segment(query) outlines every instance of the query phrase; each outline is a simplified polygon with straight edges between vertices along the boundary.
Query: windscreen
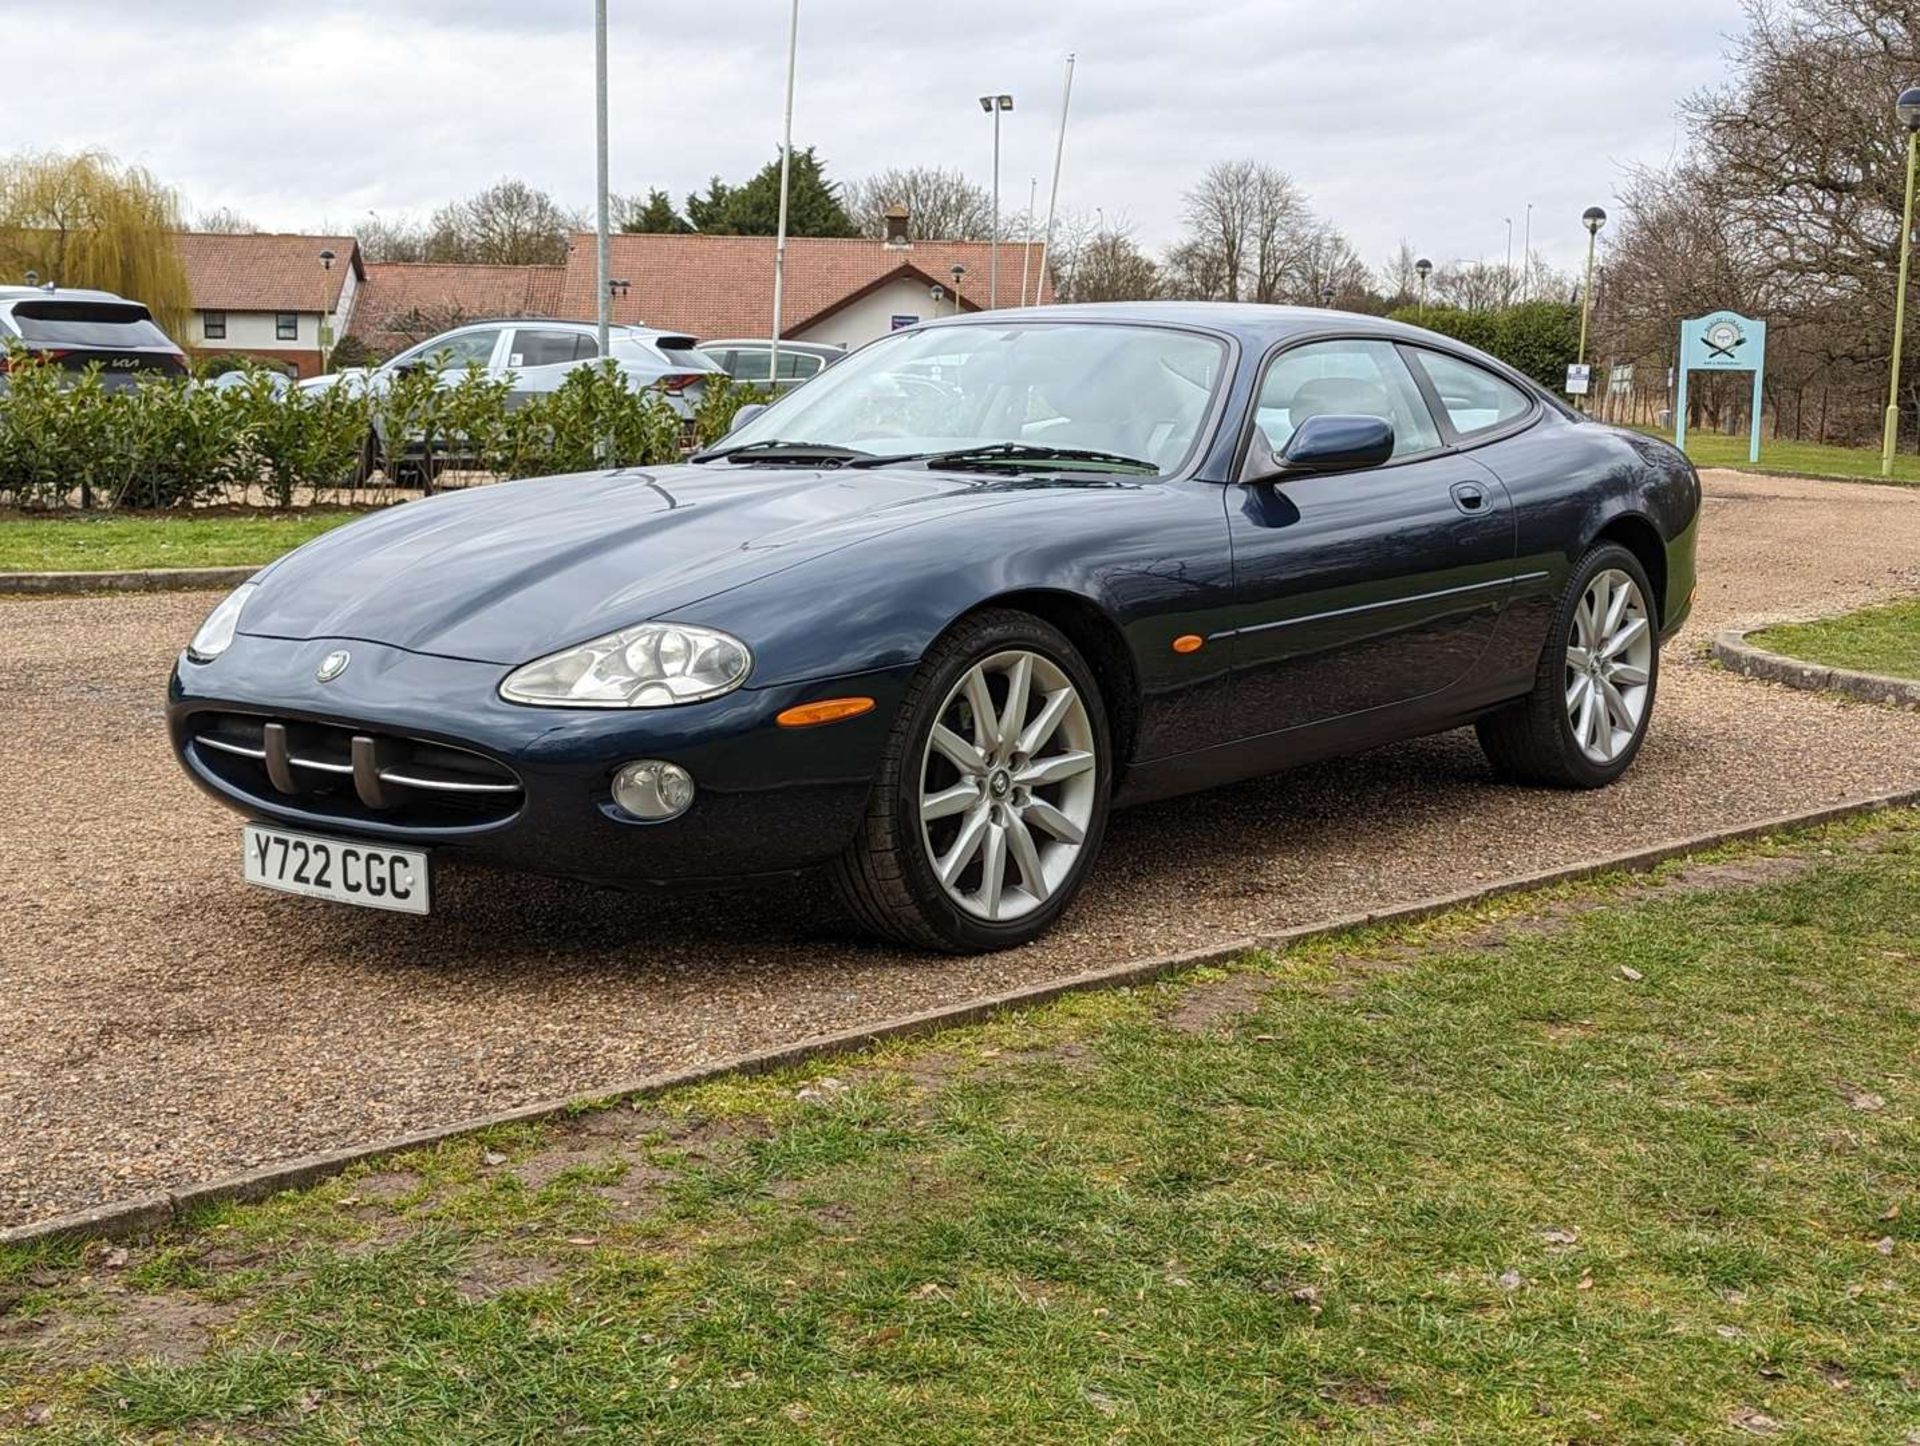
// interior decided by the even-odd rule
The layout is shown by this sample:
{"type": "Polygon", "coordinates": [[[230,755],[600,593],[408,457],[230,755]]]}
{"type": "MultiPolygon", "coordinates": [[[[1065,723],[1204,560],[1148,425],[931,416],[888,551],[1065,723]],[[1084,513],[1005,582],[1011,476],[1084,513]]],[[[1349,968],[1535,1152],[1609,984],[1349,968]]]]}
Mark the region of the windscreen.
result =
{"type": "Polygon", "coordinates": [[[1194,449],[1227,363],[1227,347],[1217,338],[1168,328],[1106,323],[982,323],[904,331],[875,343],[797,389],[725,439],[726,449],[772,441],[838,446],[871,453],[933,452],[1004,443],[1101,451],[1148,462],[1162,475],[1178,471],[1194,449]]]}
{"type": "Polygon", "coordinates": [[[146,308],[135,303],[48,300],[19,302],[13,309],[13,318],[23,340],[43,345],[117,348],[136,347],[169,347],[173,344],[151,318],[146,308]]]}

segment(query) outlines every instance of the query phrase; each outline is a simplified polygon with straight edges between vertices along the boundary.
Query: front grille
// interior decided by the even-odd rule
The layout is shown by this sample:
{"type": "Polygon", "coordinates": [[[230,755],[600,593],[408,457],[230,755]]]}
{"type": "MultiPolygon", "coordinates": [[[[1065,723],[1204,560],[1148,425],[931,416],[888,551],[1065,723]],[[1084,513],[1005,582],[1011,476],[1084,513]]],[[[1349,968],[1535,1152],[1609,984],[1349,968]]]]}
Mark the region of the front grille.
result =
{"type": "Polygon", "coordinates": [[[191,740],[200,762],[231,788],[263,801],[330,817],[426,828],[470,827],[509,819],[522,807],[523,787],[511,769],[484,755],[438,743],[355,728],[234,713],[203,714],[194,721],[191,740]]]}

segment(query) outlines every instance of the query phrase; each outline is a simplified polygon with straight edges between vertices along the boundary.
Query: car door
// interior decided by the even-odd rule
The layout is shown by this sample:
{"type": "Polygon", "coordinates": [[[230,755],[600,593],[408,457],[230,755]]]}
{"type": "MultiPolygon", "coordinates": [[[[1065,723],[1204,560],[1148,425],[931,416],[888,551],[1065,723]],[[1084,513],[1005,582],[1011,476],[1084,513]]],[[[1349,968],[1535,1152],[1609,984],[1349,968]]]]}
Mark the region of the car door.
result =
{"type": "Polygon", "coordinates": [[[1270,361],[1257,393],[1255,424],[1275,457],[1308,415],[1383,416],[1394,428],[1394,452],[1387,464],[1357,471],[1284,475],[1242,485],[1227,499],[1235,576],[1231,725],[1237,736],[1249,737],[1412,702],[1461,681],[1485,652],[1512,581],[1515,544],[1514,510],[1497,476],[1448,444],[1401,352],[1386,339],[1353,338],[1315,341],[1282,351],[1270,361]]]}

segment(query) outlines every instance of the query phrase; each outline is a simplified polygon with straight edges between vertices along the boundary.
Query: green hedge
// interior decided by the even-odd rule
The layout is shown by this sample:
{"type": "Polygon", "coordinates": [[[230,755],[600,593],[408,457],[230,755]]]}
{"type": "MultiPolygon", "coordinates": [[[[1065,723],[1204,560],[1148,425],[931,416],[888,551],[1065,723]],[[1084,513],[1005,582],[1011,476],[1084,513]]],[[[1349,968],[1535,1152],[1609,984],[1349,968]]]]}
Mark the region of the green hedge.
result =
{"type": "Polygon", "coordinates": [[[1580,308],[1565,302],[1533,301],[1493,311],[1469,311],[1448,307],[1405,307],[1392,312],[1390,318],[1447,335],[1492,355],[1557,393],[1564,386],[1567,367],[1578,360],[1580,308]]]}
{"type": "MultiPolygon", "coordinates": [[[[286,392],[261,368],[248,365],[244,382],[224,388],[160,378],[130,388],[107,389],[96,370],[76,378],[15,350],[0,403],[0,505],[46,510],[79,506],[160,508],[264,501],[284,508],[346,487],[432,486],[450,467],[499,479],[673,461],[684,453],[688,427],[657,391],[632,389],[611,364],[577,367],[557,390],[510,405],[508,382],[473,369],[446,387],[428,370],[406,373],[375,398],[347,386],[286,392]],[[376,416],[384,436],[418,442],[420,453],[384,467],[372,444],[376,416]]],[[[708,382],[693,425],[693,442],[704,446],[723,435],[740,406],[765,394],[717,376],[708,382]]]]}

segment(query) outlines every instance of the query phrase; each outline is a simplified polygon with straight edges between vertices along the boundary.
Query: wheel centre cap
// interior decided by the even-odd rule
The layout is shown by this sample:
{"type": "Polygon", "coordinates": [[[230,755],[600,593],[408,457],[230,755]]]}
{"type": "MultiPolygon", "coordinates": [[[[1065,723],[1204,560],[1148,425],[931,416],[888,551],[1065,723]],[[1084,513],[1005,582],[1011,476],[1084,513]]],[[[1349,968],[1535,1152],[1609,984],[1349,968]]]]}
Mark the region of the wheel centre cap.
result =
{"type": "Polygon", "coordinates": [[[1005,769],[998,769],[991,774],[988,781],[988,789],[995,798],[1004,798],[1009,792],[1011,788],[1011,776],[1005,769]]]}

